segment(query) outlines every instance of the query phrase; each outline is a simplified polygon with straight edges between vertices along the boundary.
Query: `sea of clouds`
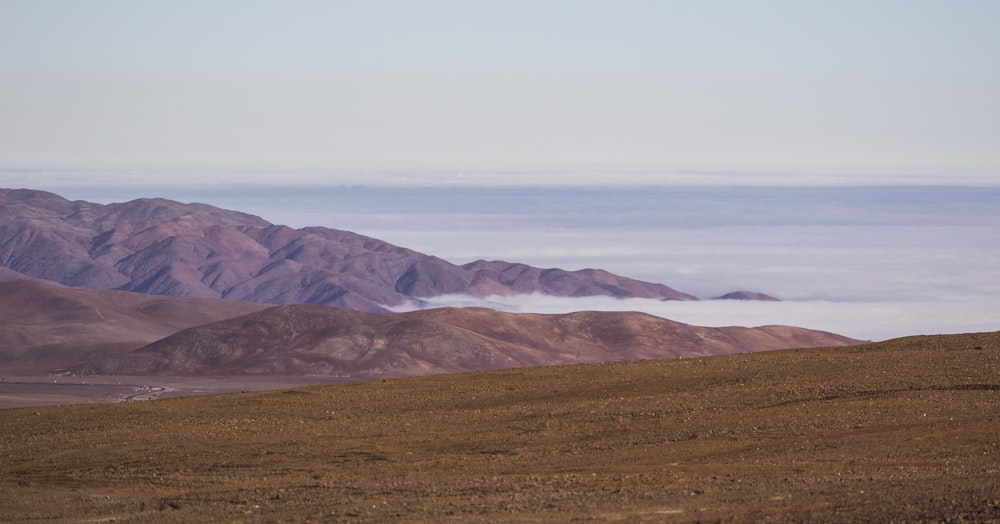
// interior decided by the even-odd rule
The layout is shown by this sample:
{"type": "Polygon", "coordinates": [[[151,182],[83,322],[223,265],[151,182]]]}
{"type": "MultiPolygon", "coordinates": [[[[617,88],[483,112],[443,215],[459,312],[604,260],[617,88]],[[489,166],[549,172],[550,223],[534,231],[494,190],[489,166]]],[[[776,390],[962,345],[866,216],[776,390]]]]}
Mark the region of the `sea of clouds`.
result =
{"type": "Polygon", "coordinates": [[[80,187],[48,188],[69,197],[108,203],[142,196],[161,196],[188,202],[197,201],[256,214],[272,222],[299,227],[318,225],[353,231],[458,263],[482,259],[497,259],[571,270],[592,267],[668,286],[706,299],[734,290],[758,291],[780,298],[782,302],[619,300],[605,297],[571,298],[532,296],[479,298],[448,295],[398,307],[483,306],[510,311],[554,313],[582,310],[633,310],[706,326],[787,324],[831,331],[860,339],[877,340],[907,335],[1000,330],[1000,186],[907,185],[753,186],[729,185],[611,185],[510,187],[421,186],[312,186],[257,183],[236,187],[201,185],[157,187],[155,195],[136,187],[80,187]]]}

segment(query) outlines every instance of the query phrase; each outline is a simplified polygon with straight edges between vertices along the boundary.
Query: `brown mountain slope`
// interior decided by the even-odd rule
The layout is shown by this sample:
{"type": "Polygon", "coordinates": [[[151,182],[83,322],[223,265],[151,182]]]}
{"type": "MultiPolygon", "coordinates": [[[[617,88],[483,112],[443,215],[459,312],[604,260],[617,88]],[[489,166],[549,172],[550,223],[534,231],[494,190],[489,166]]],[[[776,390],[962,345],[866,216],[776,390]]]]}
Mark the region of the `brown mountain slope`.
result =
{"type": "Polygon", "coordinates": [[[516,314],[483,309],[442,309],[397,313],[370,313],[313,305],[287,305],[188,329],[121,357],[98,360],[73,368],[74,374],[161,375],[186,376],[211,375],[307,375],[353,378],[403,376],[542,365],[711,355],[799,347],[843,345],[858,342],[829,333],[782,326],[709,328],[686,325],[641,313],[583,312],[560,315],[516,314]]]}
{"type": "Polygon", "coordinates": [[[137,403],[0,410],[0,516],[7,522],[728,522],[1000,522],[1000,332],[904,339],[854,347],[783,351],[692,359],[536,368],[357,383],[276,392],[197,397],[137,403]]]}
{"type": "Polygon", "coordinates": [[[183,329],[209,322],[238,316],[268,308],[262,304],[214,299],[175,298],[116,291],[76,289],[33,280],[0,282],[0,361],[5,373],[36,373],[76,364],[90,359],[135,349],[183,329]]]}
{"type": "Polygon", "coordinates": [[[543,269],[497,261],[480,261],[460,266],[362,235],[320,227],[297,229],[274,225],[254,216],[200,204],[184,204],[162,199],[144,199],[109,205],[67,200],[43,191],[0,189],[0,267],[67,285],[101,289],[117,289],[172,296],[223,298],[276,304],[303,303],[325,304],[370,311],[384,310],[383,305],[397,305],[414,298],[460,293],[481,296],[497,294],[539,293],[564,296],[600,295],[685,300],[695,298],[662,285],[629,279],[598,270],[565,271],[560,269],[543,269]]]}

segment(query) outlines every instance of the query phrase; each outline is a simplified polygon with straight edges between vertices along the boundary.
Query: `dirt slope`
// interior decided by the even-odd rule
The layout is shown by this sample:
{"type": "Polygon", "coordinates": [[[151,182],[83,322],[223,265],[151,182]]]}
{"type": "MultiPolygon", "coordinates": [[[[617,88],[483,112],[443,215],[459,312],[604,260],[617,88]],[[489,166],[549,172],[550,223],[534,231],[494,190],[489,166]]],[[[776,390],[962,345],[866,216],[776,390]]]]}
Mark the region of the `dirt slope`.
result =
{"type": "Polygon", "coordinates": [[[366,382],[265,393],[251,393],[122,404],[0,410],[0,521],[15,522],[50,520],[77,522],[560,522],[997,522],[1000,512],[1000,333],[910,338],[847,348],[782,351],[704,358],[525,369],[366,382]]]}

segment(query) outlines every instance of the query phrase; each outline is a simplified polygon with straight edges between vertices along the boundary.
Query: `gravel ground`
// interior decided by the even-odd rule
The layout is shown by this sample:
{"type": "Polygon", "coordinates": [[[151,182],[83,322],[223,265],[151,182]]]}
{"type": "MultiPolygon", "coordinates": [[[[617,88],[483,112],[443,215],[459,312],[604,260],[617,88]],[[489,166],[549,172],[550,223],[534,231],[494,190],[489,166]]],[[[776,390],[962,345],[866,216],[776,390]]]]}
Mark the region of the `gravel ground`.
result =
{"type": "Polygon", "coordinates": [[[0,409],[0,520],[7,522],[48,521],[89,522],[401,522],[704,521],[740,522],[865,521],[1000,522],[1000,332],[903,339],[847,348],[782,351],[705,358],[507,370],[128,403],[0,409]]]}

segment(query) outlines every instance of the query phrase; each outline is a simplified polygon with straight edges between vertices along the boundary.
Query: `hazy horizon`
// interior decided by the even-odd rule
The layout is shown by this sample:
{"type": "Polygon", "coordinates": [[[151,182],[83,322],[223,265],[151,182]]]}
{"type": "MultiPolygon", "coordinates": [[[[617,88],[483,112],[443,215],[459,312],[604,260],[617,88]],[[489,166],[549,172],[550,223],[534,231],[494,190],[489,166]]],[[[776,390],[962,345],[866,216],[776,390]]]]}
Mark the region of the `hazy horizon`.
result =
{"type": "Polygon", "coordinates": [[[182,170],[152,168],[111,170],[90,168],[56,169],[47,166],[29,167],[0,167],[0,186],[88,193],[105,202],[119,194],[126,198],[141,198],[164,192],[191,190],[197,194],[214,194],[227,191],[240,192],[318,188],[329,189],[349,187],[402,188],[492,188],[681,187],[721,186],[744,187],[880,187],[934,186],[955,187],[1000,187],[1000,170],[934,170],[912,172],[871,169],[843,170],[838,169],[776,170],[693,168],[651,168],[602,166],[580,167],[464,169],[374,169],[279,170],[265,169],[219,170],[205,168],[182,170]]]}

